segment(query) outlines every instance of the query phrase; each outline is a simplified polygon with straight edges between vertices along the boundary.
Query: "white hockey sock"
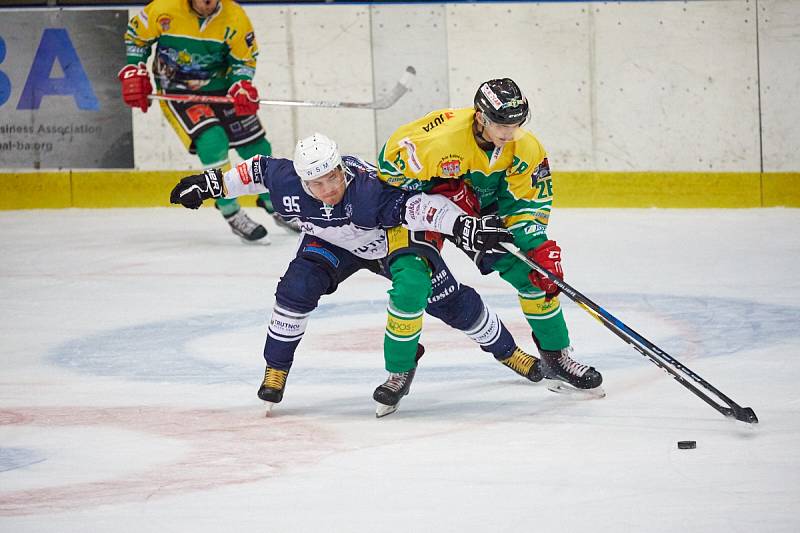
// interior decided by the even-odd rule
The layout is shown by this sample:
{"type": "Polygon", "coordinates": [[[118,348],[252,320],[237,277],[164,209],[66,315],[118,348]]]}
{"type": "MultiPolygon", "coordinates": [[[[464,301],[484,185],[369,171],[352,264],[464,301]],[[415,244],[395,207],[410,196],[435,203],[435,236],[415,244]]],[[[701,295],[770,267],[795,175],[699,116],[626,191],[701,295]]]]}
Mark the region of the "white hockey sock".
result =
{"type": "Polygon", "coordinates": [[[498,340],[502,329],[500,320],[496,313],[484,305],[482,312],[475,324],[470,328],[464,331],[469,337],[481,346],[490,346],[498,340]]]}
{"type": "Polygon", "coordinates": [[[299,313],[285,309],[275,304],[270,320],[268,335],[276,340],[284,342],[299,342],[303,337],[309,317],[309,313],[299,313]]]}

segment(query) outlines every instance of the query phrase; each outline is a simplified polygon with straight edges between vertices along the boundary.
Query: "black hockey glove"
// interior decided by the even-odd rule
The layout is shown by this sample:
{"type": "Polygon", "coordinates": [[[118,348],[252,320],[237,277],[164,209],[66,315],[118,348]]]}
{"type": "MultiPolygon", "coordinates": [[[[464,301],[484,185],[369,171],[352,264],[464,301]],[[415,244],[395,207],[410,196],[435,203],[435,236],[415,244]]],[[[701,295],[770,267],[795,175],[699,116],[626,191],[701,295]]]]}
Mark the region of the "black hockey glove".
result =
{"type": "Polygon", "coordinates": [[[170,196],[170,202],[174,204],[179,204],[191,209],[198,209],[202,204],[204,200],[212,198],[219,198],[222,194],[222,183],[223,173],[218,169],[210,169],[201,174],[193,175],[182,178],[178,184],[172,190],[170,196]]]}
{"type": "Polygon", "coordinates": [[[462,215],[457,218],[453,228],[455,245],[468,252],[481,252],[506,251],[499,244],[504,242],[513,243],[513,236],[502,224],[501,219],[495,215],[487,215],[479,218],[462,215]]]}

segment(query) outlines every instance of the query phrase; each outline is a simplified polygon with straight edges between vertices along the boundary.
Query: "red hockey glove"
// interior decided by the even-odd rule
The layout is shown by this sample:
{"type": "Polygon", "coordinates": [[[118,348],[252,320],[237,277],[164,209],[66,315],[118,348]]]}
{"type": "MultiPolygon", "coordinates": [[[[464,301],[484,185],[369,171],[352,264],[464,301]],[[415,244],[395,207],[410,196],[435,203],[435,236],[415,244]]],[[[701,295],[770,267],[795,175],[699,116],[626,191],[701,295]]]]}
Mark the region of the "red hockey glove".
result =
{"type": "MultiPolygon", "coordinates": [[[[563,280],[563,272],[561,264],[561,249],[555,241],[547,240],[536,248],[527,252],[527,256],[544,268],[563,280]]],[[[531,283],[545,292],[547,301],[558,295],[560,291],[553,281],[541,274],[534,269],[529,275],[531,283]]]]}
{"type": "Polygon", "coordinates": [[[478,199],[472,188],[461,179],[447,179],[436,185],[427,193],[432,194],[439,194],[445,196],[452,202],[457,205],[468,215],[478,217],[480,211],[480,207],[478,199]]]}
{"type": "Polygon", "coordinates": [[[228,91],[228,95],[233,98],[233,102],[235,113],[240,116],[247,115],[253,115],[257,113],[259,106],[259,97],[258,92],[249,80],[240,80],[233,84],[228,91]]]}
{"type": "Polygon", "coordinates": [[[152,87],[146,65],[141,61],[136,65],[127,65],[119,71],[118,77],[122,85],[122,94],[123,100],[128,106],[141,108],[143,112],[147,111],[150,104],[148,96],[152,91],[152,87]]]}

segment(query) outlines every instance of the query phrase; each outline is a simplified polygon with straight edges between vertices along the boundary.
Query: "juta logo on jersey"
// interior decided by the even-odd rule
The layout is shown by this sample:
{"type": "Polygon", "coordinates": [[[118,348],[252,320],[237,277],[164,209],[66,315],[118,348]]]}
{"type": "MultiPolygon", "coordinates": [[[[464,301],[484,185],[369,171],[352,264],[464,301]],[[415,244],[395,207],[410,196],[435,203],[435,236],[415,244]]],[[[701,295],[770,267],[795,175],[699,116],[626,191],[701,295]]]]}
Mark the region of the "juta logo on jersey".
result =
{"type": "Polygon", "coordinates": [[[440,113],[438,117],[424,125],[422,127],[425,132],[429,132],[436,127],[442,124],[447,120],[449,120],[454,117],[454,113],[450,112],[446,112],[444,113],[440,113]]]}

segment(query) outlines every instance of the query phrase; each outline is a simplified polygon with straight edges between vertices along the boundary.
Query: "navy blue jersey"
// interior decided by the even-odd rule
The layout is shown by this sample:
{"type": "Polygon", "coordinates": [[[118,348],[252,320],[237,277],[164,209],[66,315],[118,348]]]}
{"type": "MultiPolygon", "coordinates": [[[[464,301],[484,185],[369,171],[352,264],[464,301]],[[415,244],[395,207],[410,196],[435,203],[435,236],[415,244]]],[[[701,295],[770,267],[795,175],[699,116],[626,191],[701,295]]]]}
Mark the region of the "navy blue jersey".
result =
{"type": "Polygon", "coordinates": [[[269,191],[275,211],[286,220],[298,219],[302,232],[315,236],[343,248],[360,257],[367,259],[377,259],[387,256],[388,247],[385,229],[403,224],[406,202],[414,193],[388,186],[378,179],[375,167],[355,156],[343,156],[342,160],[349,182],[342,201],[334,206],[327,205],[306,193],[290,159],[257,156],[237,166],[237,172],[226,173],[226,188],[229,196],[237,196],[243,187],[247,187],[249,193],[259,192],[252,187],[259,185],[269,191]],[[231,180],[227,176],[238,178],[231,180]]]}

